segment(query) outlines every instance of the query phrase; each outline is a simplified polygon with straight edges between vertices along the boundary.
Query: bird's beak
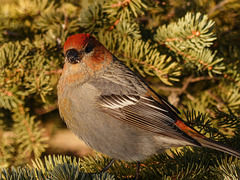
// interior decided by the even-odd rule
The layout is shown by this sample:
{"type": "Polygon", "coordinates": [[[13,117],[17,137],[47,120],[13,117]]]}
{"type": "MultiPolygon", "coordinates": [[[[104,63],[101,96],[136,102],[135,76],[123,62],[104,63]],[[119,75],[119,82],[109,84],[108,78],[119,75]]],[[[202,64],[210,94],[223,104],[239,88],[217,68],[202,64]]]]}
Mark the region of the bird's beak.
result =
{"type": "Polygon", "coordinates": [[[81,52],[79,52],[75,49],[69,49],[68,51],[67,49],[66,55],[66,59],[69,63],[74,64],[79,63],[81,61],[83,57],[83,53],[81,52]]]}

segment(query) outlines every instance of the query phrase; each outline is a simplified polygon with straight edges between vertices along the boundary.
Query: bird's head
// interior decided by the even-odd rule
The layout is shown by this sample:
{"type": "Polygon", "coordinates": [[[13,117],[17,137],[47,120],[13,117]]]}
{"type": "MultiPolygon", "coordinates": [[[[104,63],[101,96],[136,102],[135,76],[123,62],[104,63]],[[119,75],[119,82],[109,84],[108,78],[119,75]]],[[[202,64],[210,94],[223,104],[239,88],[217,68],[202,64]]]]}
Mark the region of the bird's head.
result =
{"type": "Polygon", "coordinates": [[[65,64],[64,66],[63,75],[68,76],[75,76],[80,75],[77,77],[86,76],[92,76],[103,68],[111,63],[113,59],[113,55],[97,40],[92,36],[90,34],[84,33],[82,34],[78,34],[70,36],[66,41],[64,45],[65,64]]]}

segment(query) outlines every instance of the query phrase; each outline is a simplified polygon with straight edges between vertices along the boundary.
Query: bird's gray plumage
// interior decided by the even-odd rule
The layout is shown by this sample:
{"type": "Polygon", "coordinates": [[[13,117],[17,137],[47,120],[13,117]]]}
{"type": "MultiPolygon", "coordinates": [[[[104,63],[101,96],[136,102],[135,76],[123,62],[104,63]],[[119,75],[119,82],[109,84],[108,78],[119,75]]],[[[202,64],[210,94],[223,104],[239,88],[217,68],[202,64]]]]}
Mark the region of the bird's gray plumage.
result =
{"type": "Polygon", "coordinates": [[[183,120],[178,116],[179,112],[176,108],[156,94],[151,88],[146,85],[144,81],[128,68],[119,61],[108,51],[93,37],[88,34],[80,34],[69,37],[64,46],[64,51],[66,55],[66,63],[64,67],[63,73],[59,81],[58,89],[59,107],[60,113],[69,128],[89,146],[112,157],[123,160],[132,161],[139,161],[168,148],[188,145],[209,147],[215,149],[240,157],[240,152],[232,148],[207,138],[200,134],[193,128],[185,124],[183,120]],[[90,48],[85,48],[90,44],[90,48]]]}
{"type": "Polygon", "coordinates": [[[66,110],[63,119],[72,119],[65,122],[73,131],[91,147],[112,157],[129,161],[138,161],[144,159],[152,154],[155,154],[168,148],[175,146],[192,145],[197,144],[193,139],[180,130],[173,124],[175,120],[171,113],[150,97],[144,97],[143,94],[146,94],[148,88],[142,80],[135,77],[133,72],[120,62],[115,62],[110,65],[93,78],[80,85],[74,86],[63,92],[58,98],[68,97],[69,106],[61,105],[61,99],[59,105],[66,110]],[[108,107],[105,105],[117,105],[121,101],[123,107],[114,108],[108,107]],[[126,100],[133,104],[124,106],[126,100]],[[160,142],[159,135],[162,135],[160,142]]]}

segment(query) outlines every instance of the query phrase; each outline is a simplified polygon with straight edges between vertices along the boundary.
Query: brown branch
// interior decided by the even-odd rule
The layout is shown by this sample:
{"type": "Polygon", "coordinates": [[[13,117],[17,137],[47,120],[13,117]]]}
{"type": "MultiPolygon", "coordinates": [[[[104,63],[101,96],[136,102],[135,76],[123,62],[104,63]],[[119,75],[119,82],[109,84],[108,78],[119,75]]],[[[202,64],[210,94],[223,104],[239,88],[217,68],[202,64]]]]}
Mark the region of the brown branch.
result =
{"type": "MultiPolygon", "coordinates": [[[[170,46],[167,45],[166,47],[172,51],[177,53],[182,56],[192,60],[196,60],[205,67],[203,68],[206,69],[206,68],[210,70],[214,69],[213,68],[212,66],[208,66],[208,63],[203,62],[203,60],[195,58],[196,57],[193,57],[190,55],[186,53],[181,51],[177,51],[173,50],[170,46]]],[[[160,44],[162,43],[160,42],[159,42],[160,44]]]]}
{"type": "Polygon", "coordinates": [[[191,82],[191,81],[193,77],[193,75],[189,76],[188,78],[182,82],[185,82],[183,84],[183,88],[182,86],[181,91],[177,94],[181,95],[184,91],[185,92],[187,88],[191,82]]]}
{"type": "MultiPolygon", "coordinates": [[[[168,76],[165,74],[163,74],[163,72],[153,65],[149,64],[148,63],[149,68],[150,68],[156,72],[158,72],[161,76],[162,77],[167,79],[168,76]]],[[[140,62],[140,64],[146,65],[145,62],[140,62]]]]}
{"type": "Polygon", "coordinates": [[[48,107],[43,107],[35,108],[33,109],[37,116],[38,115],[43,115],[47,113],[51,112],[57,109],[58,107],[58,105],[56,101],[55,103],[47,106],[48,107]]]}
{"type": "Polygon", "coordinates": [[[187,80],[184,80],[185,83],[183,84],[182,88],[175,87],[161,86],[157,86],[158,89],[163,90],[174,92],[178,92],[179,96],[180,95],[184,92],[186,92],[186,90],[189,85],[189,84],[205,80],[215,80],[219,78],[215,77],[208,77],[202,76],[204,77],[199,77],[193,78],[193,76],[189,76],[187,80]]]}
{"type": "Polygon", "coordinates": [[[177,92],[181,91],[181,88],[176,87],[162,86],[158,86],[155,88],[166,91],[177,92]]]}
{"type": "Polygon", "coordinates": [[[196,60],[206,68],[209,70],[211,70],[214,68],[211,66],[209,66],[209,64],[205,62],[202,61],[204,60],[198,59],[196,58],[191,56],[191,55],[181,51],[177,51],[173,50],[170,46],[166,44],[166,42],[179,41],[181,42],[186,40],[189,39],[193,39],[191,38],[200,36],[200,32],[198,31],[193,30],[192,33],[192,35],[188,36],[185,38],[168,38],[165,40],[157,42],[162,45],[165,45],[166,47],[172,51],[173,51],[184,57],[192,60],[196,60]]]}
{"type": "Polygon", "coordinates": [[[198,77],[191,79],[191,83],[194,83],[199,81],[208,80],[215,80],[220,78],[216,77],[202,76],[204,77],[198,77]]]}
{"type": "Polygon", "coordinates": [[[225,0],[218,3],[218,4],[209,10],[208,15],[209,16],[210,16],[218,9],[219,9],[230,1],[231,0],[225,0]]]}
{"type": "Polygon", "coordinates": [[[3,33],[4,35],[13,36],[17,37],[21,35],[20,33],[8,30],[7,30],[3,31],[3,33]]]}
{"type": "Polygon", "coordinates": [[[134,61],[138,63],[139,64],[145,66],[143,65],[147,66],[154,71],[160,74],[160,76],[167,79],[168,75],[167,77],[167,74],[163,74],[163,72],[157,68],[157,67],[153,65],[148,63],[147,65],[145,61],[140,61],[142,60],[138,59],[132,57],[126,56],[123,52],[122,55],[123,57],[134,61]]]}
{"type": "MultiPolygon", "coordinates": [[[[222,99],[221,99],[217,97],[212,94],[211,90],[208,90],[207,92],[213,99],[217,101],[217,103],[221,105],[225,105],[225,104],[222,99]]],[[[221,108],[220,109],[221,111],[221,108]]]]}
{"type": "Polygon", "coordinates": [[[164,40],[158,42],[161,44],[165,44],[165,42],[180,41],[181,42],[189,39],[193,39],[192,38],[200,36],[200,32],[198,31],[193,30],[191,35],[187,36],[184,38],[168,38],[164,40]]]}
{"type": "Polygon", "coordinates": [[[195,101],[195,97],[193,96],[188,92],[187,93],[187,89],[191,83],[194,83],[199,81],[206,80],[219,79],[215,77],[201,77],[193,78],[193,75],[190,76],[183,81],[184,82],[182,87],[180,88],[175,87],[161,86],[157,86],[158,89],[166,91],[170,91],[172,95],[173,93],[175,94],[176,92],[178,97],[184,93],[185,93],[188,98],[192,101],[195,101]]]}
{"type": "Polygon", "coordinates": [[[186,95],[191,101],[195,101],[195,97],[190,94],[191,93],[186,93],[186,95]]]}
{"type": "Polygon", "coordinates": [[[116,28],[116,26],[120,21],[121,20],[116,20],[114,24],[108,29],[110,31],[114,29],[115,26],[116,28]]]}

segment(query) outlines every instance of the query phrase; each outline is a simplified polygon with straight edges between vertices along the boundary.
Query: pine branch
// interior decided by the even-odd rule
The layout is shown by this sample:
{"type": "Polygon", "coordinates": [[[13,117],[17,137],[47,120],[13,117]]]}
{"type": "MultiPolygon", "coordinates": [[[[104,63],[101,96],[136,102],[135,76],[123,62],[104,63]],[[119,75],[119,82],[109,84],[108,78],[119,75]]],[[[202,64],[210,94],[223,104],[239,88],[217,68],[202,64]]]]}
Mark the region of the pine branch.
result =
{"type": "Polygon", "coordinates": [[[222,74],[222,72],[225,68],[222,63],[223,58],[216,58],[216,52],[212,52],[208,47],[214,43],[212,42],[216,39],[215,36],[211,30],[213,26],[213,21],[208,20],[207,16],[204,16],[199,13],[195,15],[191,14],[192,13],[187,13],[185,17],[181,18],[177,23],[172,23],[167,26],[163,26],[158,28],[157,33],[155,36],[155,40],[159,43],[164,45],[172,51],[183,58],[184,62],[186,66],[198,71],[201,72],[207,71],[210,77],[216,74],[222,74]]]}
{"type": "Polygon", "coordinates": [[[15,135],[14,140],[17,144],[18,148],[16,153],[19,155],[19,159],[17,158],[16,157],[16,161],[22,160],[22,158],[30,158],[33,154],[35,158],[36,157],[39,157],[45,150],[47,146],[45,143],[47,139],[43,137],[43,135],[44,129],[40,128],[40,121],[34,122],[35,117],[28,114],[26,109],[20,108],[18,111],[17,109],[14,116],[13,116],[15,123],[13,129],[15,135]]]}
{"type": "Polygon", "coordinates": [[[126,20],[130,21],[132,17],[136,17],[141,16],[144,14],[144,9],[148,8],[147,7],[147,6],[143,1],[137,0],[124,0],[120,1],[116,0],[111,0],[113,1],[107,1],[104,5],[105,12],[108,14],[109,19],[115,18],[121,20],[119,21],[126,20]]]}
{"type": "Polygon", "coordinates": [[[123,46],[122,55],[126,62],[128,66],[132,67],[136,69],[140,72],[141,75],[145,76],[145,73],[152,76],[156,76],[164,83],[170,85],[172,84],[171,81],[178,81],[177,75],[178,77],[180,74],[180,70],[177,66],[177,63],[173,62],[171,58],[166,56],[167,55],[161,55],[157,50],[157,49],[152,48],[149,43],[144,43],[141,41],[137,40],[135,41],[129,42],[123,46]]]}

